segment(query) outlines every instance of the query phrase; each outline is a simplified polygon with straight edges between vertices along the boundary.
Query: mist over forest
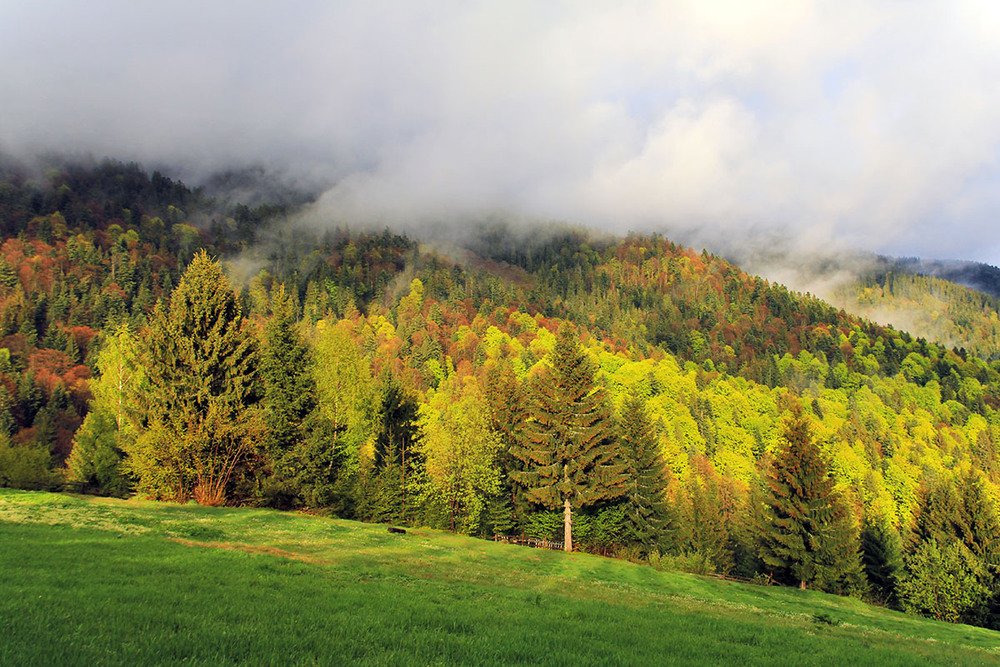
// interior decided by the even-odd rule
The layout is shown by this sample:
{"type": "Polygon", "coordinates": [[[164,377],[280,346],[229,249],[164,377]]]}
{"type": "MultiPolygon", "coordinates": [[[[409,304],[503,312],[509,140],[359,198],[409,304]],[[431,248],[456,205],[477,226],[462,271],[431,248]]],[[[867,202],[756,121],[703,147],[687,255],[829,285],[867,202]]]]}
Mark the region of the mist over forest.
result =
{"type": "Polygon", "coordinates": [[[892,2],[849,3],[847,8],[820,3],[632,2],[616,7],[523,3],[420,7],[399,3],[298,3],[294,11],[253,2],[136,7],[120,1],[83,5],[71,2],[23,3],[4,8],[0,34],[0,83],[5,94],[0,149],[25,156],[52,149],[138,162],[196,185],[223,171],[261,167],[306,193],[319,194],[320,219],[381,227],[469,226],[486,217],[578,224],[619,234],[658,231],[679,242],[725,255],[743,249],[788,248],[788,254],[837,249],[934,258],[1000,262],[992,221],[995,204],[998,94],[994,91],[996,10],[977,1],[907,8],[892,2]],[[35,48],[35,26],[46,26],[45,49],[35,48]]]}

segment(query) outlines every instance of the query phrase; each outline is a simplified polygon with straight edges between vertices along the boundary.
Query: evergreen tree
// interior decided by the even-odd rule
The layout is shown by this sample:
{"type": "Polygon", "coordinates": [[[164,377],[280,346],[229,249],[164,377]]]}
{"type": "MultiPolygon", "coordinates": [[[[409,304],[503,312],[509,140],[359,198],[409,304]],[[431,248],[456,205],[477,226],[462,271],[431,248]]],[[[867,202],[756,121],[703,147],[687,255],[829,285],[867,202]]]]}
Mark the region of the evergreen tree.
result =
{"type": "Polygon", "coordinates": [[[937,573],[922,570],[929,563],[936,563],[938,558],[951,559],[976,576],[977,584],[969,589],[979,591],[975,597],[964,596],[955,617],[965,622],[994,627],[1000,625],[1000,523],[994,503],[987,494],[981,477],[971,472],[955,482],[939,481],[925,484],[921,489],[917,511],[915,515],[910,548],[906,560],[909,585],[907,589],[908,605],[921,613],[939,616],[939,612],[931,611],[926,601],[918,605],[914,600],[918,594],[915,588],[918,581],[937,582],[937,573]],[[964,548],[960,553],[950,548],[956,542],[964,548]]]}
{"type": "Polygon", "coordinates": [[[374,496],[370,502],[372,518],[379,521],[405,521],[408,515],[406,503],[414,501],[413,497],[407,498],[407,485],[412,473],[416,471],[422,462],[417,445],[420,435],[418,424],[418,405],[416,400],[393,375],[385,375],[383,379],[383,389],[374,444],[374,496]]]}
{"type": "MultiPolygon", "coordinates": [[[[263,447],[267,464],[261,490],[270,503],[280,506],[312,505],[326,494],[317,489],[325,479],[327,486],[335,475],[333,447],[310,438],[309,429],[321,426],[319,417],[312,418],[316,405],[316,388],[310,352],[300,335],[293,300],[286,294],[284,285],[278,285],[271,294],[271,316],[264,329],[261,350],[260,375],[262,390],[262,416],[266,431],[263,447]],[[307,469],[313,474],[302,477],[307,469]]],[[[337,437],[333,432],[331,441],[337,437]]]]}
{"type": "Polygon", "coordinates": [[[34,373],[30,369],[18,379],[17,394],[17,405],[20,415],[19,423],[23,427],[28,427],[34,422],[36,415],[44,403],[44,392],[35,381],[34,373]]]}
{"type": "Polygon", "coordinates": [[[513,453],[525,466],[524,472],[513,472],[514,479],[526,487],[529,500],[552,509],[563,509],[564,550],[572,551],[572,511],[605,500],[620,497],[626,492],[626,476],[613,441],[613,426],[603,390],[595,386],[592,364],[579,345],[569,324],[560,328],[550,367],[543,368],[533,385],[533,398],[525,443],[513,453]]]}
{"type": "Polygon", "coordinates": [[[0,436],[8,436],[12,434],[16,425],[16,421],[12,410],[16,409],[16,402],[14,396],[11,395],[6,386],[0,385],[0,436]]]}
{"type": "Polygon", "coordinates": [[[292,300],[286,293],[284,285],[279,285],[273,291],[271,297],[272,314],[264,329],[260,360],[260,376],[262,387],[262,403],[264,421],[268,431],[266,441],[267,448],[272,455],[285,451],[302,439],[303,422],[316,406],[316,387],[312,372],[312,363],[309,352],[300,334],[292,300]]]}
{"type": "Polygon", "coordinates": [[[916,550],[920,543],[933,539],[942,544],[956,539],[964,540],[966,531],[962,514],[961,501],[954,485],[947,482],[931,482],[925,481],[918,490],[918,502],[913,521],[909,543],[911,552],[916,550]]]}
{"type": "Polygon", "coordinates": [[[93,410],[88,414],[83,423],[74,436],[73,448],[67,461],[68,475],[70,480],[84,483],[97,488],[104,492],[119,495],[126,494],[130,486],[129,479],[122,471],[122,455],[115,438],[117,431],[113,419],[104,410],[93,410]]]}
{"type": "Polygon", "coordinates": [[[997,509],[984,484],[982,476],[971,471],[959,481],[958,489],[962,512],[962,533],[961,538],[973,554],[980,559],[994,580],[1000,572],[1000,520],[997,509]]]}
{"type": "Polygon", "coordinates": [[[665,496],[667,481],[667,471],[658,447],[653,428],[646,411],[645,403],[641,397],[634,394],[626,399],[619,423],[619,444],[626,466],[628,477],[628,487],[625,514],[626,529],[630,539],[640,544],[647,550],[654,548],[661,541],[668,522],[669,509],[665,496]]]}
{"type": "Polygon", "coordinates": [[[966,621],[996,629],[1000,626],[1000,521],[995,504],[985,488],[982,477],[971,471],[959,481],[959,494],[962,506],[964,535],[963,542],[980,564],[982,573],[982,583],[986,593],[967,617],[966,621]]]}
{"type": "Polygon", "coordinates": [[[498,434],[501,446],[496,460],[502,474],[500,496],[492,500],[490,506],[491,522],[498,533],[502,534],[523,524],[530,509],[524,486],[514,479],[515,474],[523,472],[524,464],[513,454],[525,443],[525,426],[529,416],[527,397],[522,384],[508,362],[502,361],[498,365],[490,368],[486,375],[484,392],[486,396],[492,430],[498,434]]]}
{"type": "Polygon", "coordinates": [[[871,522],[867,520],[861,530],[860,539],[862,564],[865,575],[874,595],[882,602],[894,606],[898,605],[897,587],[898,579],[902,572],[903,562],[902,543],[898,532],[884,521],[871,522]]]}
{"type": "Polygon", "coordinates": [[[352,494],[343,475],[343,459],[333,444],[339,436],[328,420],[314,412],[305,419],[301,430],[302,438],[286,450],[281,451],[270,478],[263,481],[263,495],[270,503],[279,507],[294,507],[327,508],[333,510],[338,516],[349,518],[353,512],[352,494]]]}
{"type": "Polygon", "coordinates": [[[860,567],[857,539],[847,509],[835,489],[828,465],[813,438],[806,418],[799,412],[786,423],[784,438],[786,442],[766,472],[758,531],[760,556],[765,565],[775,569],[781,577],[796,581],[803,590],[809,585],[827,590],[848,577],[859,573],[860,567]]]}
{"type": "Polygon", "coordinates": [[[142,396],[142,417],[147,429],[128,450],[127,468],[137,477],[139,490],[152,495],[182,500],[191,497],[201,503],[218,504],[225,500],[230,480],[259,441],[262,429],[257,409],[257,354],[254,337],[245,332],[239,301],[218,263],[201,250],[193,259],[166,306],[157,305],[141,354],[150,388],[142,396]]]}
{"type": "Polygon", "coordinates": [[[686,493],[683,504],[683,519],[678,542],[682,548],[690,554],[696,554],[700,556],[703,563],[710,565],[712,571],[729,572],[734,564],[729,548],[730,533],[724,510],[724,496],[717,475],[705,459],[705,467],[700,474],[692,476],[685,488],[686,493]]]}

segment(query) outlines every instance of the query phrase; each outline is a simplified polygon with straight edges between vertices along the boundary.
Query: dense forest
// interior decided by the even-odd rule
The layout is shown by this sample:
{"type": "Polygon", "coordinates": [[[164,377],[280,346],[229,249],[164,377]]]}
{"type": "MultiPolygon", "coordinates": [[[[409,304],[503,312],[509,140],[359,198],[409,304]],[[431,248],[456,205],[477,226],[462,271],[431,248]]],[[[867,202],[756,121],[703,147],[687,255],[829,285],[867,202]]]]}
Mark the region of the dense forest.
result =
{"type": "Polygon", "coordinates": [[[561,226],[528,235],[500,224],[478,225],[463,253],[443,252],[392,231],[288,230],[289,204],[234,204],[137,166],[110,161],[36,169],[7,161],[0,177],[0,485],[42,486],[74,481],[93,491],[213,504],[251,504],[325,512],[363,520],[432,526],[480,536],[513,535],[561,541],[565,546],[703,573],[712,572],[850,594],[937,618],[1000,627],[1000,464],[1000,362],[988,336],[943,344],[884,327],[741,271],[723,259],[676,245],[658,235],[605,238],[561,226]]]}

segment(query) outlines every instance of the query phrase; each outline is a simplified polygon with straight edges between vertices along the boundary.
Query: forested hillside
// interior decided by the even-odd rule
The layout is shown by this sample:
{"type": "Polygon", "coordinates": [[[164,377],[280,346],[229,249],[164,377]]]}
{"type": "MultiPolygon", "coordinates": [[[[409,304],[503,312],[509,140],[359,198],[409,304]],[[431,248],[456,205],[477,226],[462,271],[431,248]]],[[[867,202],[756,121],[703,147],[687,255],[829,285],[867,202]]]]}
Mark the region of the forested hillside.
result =
{"type": "Polygon", "coordinates": [[[132,164],[105,163],[35,172],[12,164],[3,169],[0,186],[0,484],[29,486],[69,479],[112,493],[329,511],[348,518],[427,525],[483,536],[502,534],[564,540],[567,545],[704,572],[715,571],[864,596],[914,612],[995,626],[1000,582],[1000,519],[997,514],[1000,362],[894,331],[744,273],[722,259],[675,245],[662,237],[595,238],[580,230],[560,229],[530,241],[504,226],[489,227],[468,242],[461,260],[397,233],[280,232],[287,209],[226,203],[132,164]]]}
{"type": "Polygon", "coordinates": [[[856,283],[845,285],[836,292],[833,298],[847,309],[875,321],[891,324],[897,328],[923,332],[926,337],[989,360],[1000,359],[1000,321],[998,317],[1000,299],[982,292],[936,277],[889,270],[865,276],[856,283]]]}

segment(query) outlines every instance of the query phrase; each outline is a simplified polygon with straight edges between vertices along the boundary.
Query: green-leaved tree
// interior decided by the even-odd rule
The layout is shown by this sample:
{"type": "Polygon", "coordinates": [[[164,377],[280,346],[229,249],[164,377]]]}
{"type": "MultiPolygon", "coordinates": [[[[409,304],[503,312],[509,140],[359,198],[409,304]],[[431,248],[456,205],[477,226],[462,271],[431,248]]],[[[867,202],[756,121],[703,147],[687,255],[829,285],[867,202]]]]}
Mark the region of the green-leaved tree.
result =
{"type": "Polygon", "coordinates": [[[107,335],[97,359],[98,377],[91,384],[94,397],[88,414],[75,436],[72,451],[67,461],[69,479],[96,486],[105,492],[124,495],[130,488],[132,481],[126,473],[123,457],[134,445],[139,429],[139,398],[149,390],[143,366],[139,361],[139,341],[127,324],[122,324],[111,334],[107,335]]]}

